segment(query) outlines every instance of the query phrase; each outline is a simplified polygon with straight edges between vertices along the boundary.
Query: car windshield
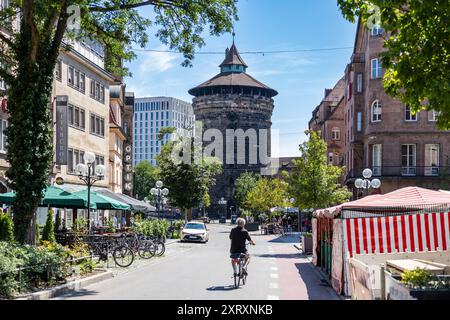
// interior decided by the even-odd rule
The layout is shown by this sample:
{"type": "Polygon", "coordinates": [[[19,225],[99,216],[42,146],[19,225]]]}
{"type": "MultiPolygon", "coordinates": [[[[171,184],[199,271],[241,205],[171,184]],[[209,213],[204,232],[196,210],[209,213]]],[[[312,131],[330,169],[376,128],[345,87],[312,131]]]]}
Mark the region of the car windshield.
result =
{"type": "Polygon", "coordinates": [[[204,229],[204,225],[200,224],[196,224],[190,223],[188,224],[186,224],[185,229],[191,229],[202,230],[204,229]]]}

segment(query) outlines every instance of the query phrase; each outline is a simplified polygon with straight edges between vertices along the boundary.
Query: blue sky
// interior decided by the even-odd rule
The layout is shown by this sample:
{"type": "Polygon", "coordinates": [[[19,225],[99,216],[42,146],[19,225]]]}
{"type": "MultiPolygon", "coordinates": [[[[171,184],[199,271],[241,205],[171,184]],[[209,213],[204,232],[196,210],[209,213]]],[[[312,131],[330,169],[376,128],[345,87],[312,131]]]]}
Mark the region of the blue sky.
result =
{"type": "MultiPolygon", "coordinates": [[[[278,91],[279,95],[275,97],[275,108],[272,119],[274,129],[280,129],[280,156],[299,156],[298,145],[305,140],[304,130],[307,129],[312,110],[318,105],[323,97],[325,88],[332,88],[343,74],[352,52],[352,48],[341,50],[313,52],[266,54],[242,54],[243,58],[249,66],[247,72],[262,82],[278,91]]],[[[335,0],[240,0],[238,4],[239,21],[235,25],[237,47],[241,52],[248,51],[296,50],[322,48],[353,47],[356,26],[343,18],[338,8],[335,0]]],[[[138,58],[127,65],[134,76],[126,79],[127,91],[134,91],[136,97],[153,96],[170,96],[191,102],[192,98],[187,91],[219,73],[218,65],[223,61],[224,55],[196,55],[192,68],[181,67],[182,55],[170,53],[137,52],[138,58]]],[[[226,47],[231,45],[232,37],[229,33],[219,37],[206,36],[206,45],[201,51],[224,51],[226,47]]],[[[146,48],[150,49],[167,49],[153,36],[146,48]]],[[[152,36],[156,30],[150,30],[152,36]]]]}

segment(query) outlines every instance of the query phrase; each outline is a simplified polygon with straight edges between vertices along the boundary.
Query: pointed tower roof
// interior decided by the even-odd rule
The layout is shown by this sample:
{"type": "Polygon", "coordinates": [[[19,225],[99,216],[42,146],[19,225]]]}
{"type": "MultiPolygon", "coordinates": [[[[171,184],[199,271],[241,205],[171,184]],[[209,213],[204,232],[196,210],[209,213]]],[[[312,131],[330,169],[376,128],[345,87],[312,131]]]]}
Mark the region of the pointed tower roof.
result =
{"type": "Polygon", "coordinates": [[[227,48],[225,52],[226,56],[224,61],[223,61],[219,67],[221,67],[231,65],[241,65],[247,68],[248,66],[241,57],[237,48],[233,41],[231,48],[227,48]]]}

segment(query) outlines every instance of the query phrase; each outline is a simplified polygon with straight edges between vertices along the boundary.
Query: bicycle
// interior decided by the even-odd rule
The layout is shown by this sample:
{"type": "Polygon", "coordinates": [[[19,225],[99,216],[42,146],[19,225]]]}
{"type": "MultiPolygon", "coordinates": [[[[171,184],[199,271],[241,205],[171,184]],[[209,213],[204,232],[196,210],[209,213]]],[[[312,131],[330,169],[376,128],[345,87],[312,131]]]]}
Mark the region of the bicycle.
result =
{"type": "MultiPolygon", "coordinates": [[[[248,252],[247,254],[243,253],[237,253],[235,254],[231,254],[230,256],[232,260],[234,275],[234,285],[235,289],[239,289],[240,284],[242,280],[242,285],[245,285],[247,277],[246,267],[244,266],[246,261],[248,257],[248,252]]],[[[245,245],[248,246],[249,242],[245,245]]]]}
{"type": "Polygon", "coordinates": [[[147,239],[147,237],[143,235],[139,235],[135,233],[130,237],[127,240],[127,244],[134,252],[138,254],[140,258],[145,259],[149,259],[156,255],[157,248],[151,240],[147,239]]]}
{"type": "Polygon", "coordinates": [[[156,248],[156,252],[155,255],[160,257],[164,255],[165,251],[165,244],[163,239],[153,236],[148,237],[149,241],[151,241],[155,248],[156,248]]]}

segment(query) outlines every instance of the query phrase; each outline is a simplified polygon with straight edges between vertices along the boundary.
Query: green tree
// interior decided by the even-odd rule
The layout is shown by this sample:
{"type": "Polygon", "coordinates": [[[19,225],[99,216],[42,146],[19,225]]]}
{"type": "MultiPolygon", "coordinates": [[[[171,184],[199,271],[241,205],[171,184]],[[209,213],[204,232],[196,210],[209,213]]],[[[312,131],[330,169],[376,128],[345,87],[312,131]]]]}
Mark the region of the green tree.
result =
{"type": "Polygon", "coordinates": [[[324,208],[342,203],[348,200],[352,194],[346,188],[340,185],[339,180],[345,172],[345,167],[332,166],[328,165],[326,156],[327,148],[326,142],[320,138],[319,134],[314,131],[307,132],[309,136],[309,140],[303,143],[299,148],[302,155],[298,160],[293,160],[294,167],[290,173],[285,173],[286,179],[289,185],[289,191],[295,200],[295,205],[302,210],[314,208],[324,208]]]}
{"type": "Polygon", "coordinates": [[[134,167],[134,183],[135,193],[141,201],[146,197],[150,199],[152,197],[150,193],[151,188],[155,187],[155,184],[158,179],[159,172],[158,168],[153,166],[149,161],[143,161],[139,163],[134,167]]]}
{"type": "Polygon", "coordinates": [[[82,40],[87,38],[99,42],[105,49],[105,61],[107,70],[119,76],[129,74],[122,63],[135,57],[132,46],[136,44],[144,48],[148,41],[147,29],[152,23],[160,29],[156,32],[156,37],[171,49],[181,51],[185,57],[184,66],[190,66],[196,49],[205,45],[202,35],[207,27],[211,35],[218,35],[232,30],[233,19],[237,19],[236,0],[84,0],[9,0],[9,8],[0,10],[0,29],[7,31],[10,36],[0,33],[0,77],[4,79],[8,85],[9,126],[6,132],[8,145],[8,160],[11,166],[6,175],[11,181],[11,188],[17,192],[13,205],[15,233],[18,242],[34,244],[35,240],[35,220],[33,216],[42,198],[42,191],[46,186],[52,159],[52,127],[49,106],[55,66],[60,50],[69,50],[68,42],[62,39],[82,40]],[[75,7],[80,9],[80,29],[67,30],[77,18],[75,7]],[[145,18],[142,14],[144,9],[154,9],[153,20],[145,18]],[[12,16],[19,19],[20,27],[18,31],[14,29],[12,16]]]}
{"type": "Polygon", "coordinates": [[[44,241],[48,241],[53,243],[56,242],[55,236],[54,229],[53,212],[52,209],[49,209],[48,211],[46,223],[45,223],[42,236],[42,240],[44,241]]]}
{"type": "Polygon", "coordinates": [[[255,187],[258,181],[259,177],[255,173],[251,172],[246,172],[242,174],[241,174],[238,179],[236,179],[235,185],[234,198],[237,205],[245,209],[248,209],[245,204],[245,202],[247,195],[250,191],[252,189],[255,187]]]}
{"type": "Polygon", "coordinates": [[[185,212],[185,220],[192,220],[192,208],[197,207],[204,201],[210,188],[216,184],[215,176],[222,172],[222,165],[217,158],[203,158],[199,160],[194,159],[195,152],[194,142],[192,138],[181,137],[169,142],[164,145],[160,154],[157,158],[160,172],[160,177],[164,184],[170,191],[169,198],[172,205],[179,208],[185,212]],[[182,162],[177,156],[185,159],[182,162]]]}
{"type": "Polygon", "coordinates": [[[257,181],[256,185],[247,193],[246,198],[244,203],[247,208],[254,210],[258,212],[264,212],[269,213],[271,208],[278,207],[290,207],[291,205],[288,200],[288,184],[284,181],[277,178],[273,179],[264,177],[260,177],[257,181]]]}
{"type": "Polygon", "coordinates": [[[384,86],[387,93],[407,104],[415,111],[419,111],[424,108],[433,109],[439,112],[437,125],[441,128],[446,130],[450,129],[450,30],[449,26],[450,16],[450,6],[448,0],[411,1],[407,0],[337,0],[344,17],[353,22],[360,16],[365,25],[379,24],[388,32],[385,36],[385,47],[387,51],[382,54],[382,62],[387,71],[384,77],[384,86]]]}

